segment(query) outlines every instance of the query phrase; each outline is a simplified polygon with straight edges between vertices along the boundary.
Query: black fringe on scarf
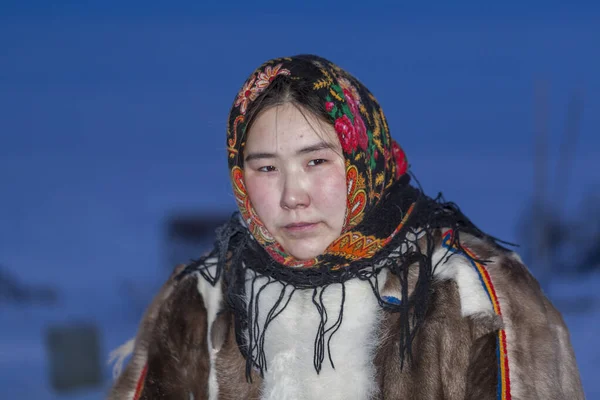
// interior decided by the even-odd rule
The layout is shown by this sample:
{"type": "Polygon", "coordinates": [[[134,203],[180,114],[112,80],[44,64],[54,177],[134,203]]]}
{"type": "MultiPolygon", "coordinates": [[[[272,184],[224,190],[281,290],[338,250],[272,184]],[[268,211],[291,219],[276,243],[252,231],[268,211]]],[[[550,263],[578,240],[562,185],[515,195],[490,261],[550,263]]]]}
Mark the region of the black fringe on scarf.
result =
{"type": "MultiPolygon", "coordinates": [[[[251,382],[251,371],[254,367],[263,376],[268,367],[264,350],[265,334],[269,325],[287,306],[296,290],[312,290],[313,303],[320,316],[320,323],[316,330],[314,350],[314,369],[320,373],[326,352],[331,366],[335,368],[330,349],[331,340],[341,325],[344,318],[345,282],[355,279],[369,282],[374,295],[383,309],[390,312],[398,312],[401,326],[399,338],[401,369],[406,359],[409,363],[412,356],[411,345],[427,311],[431,290],[431,283],[436,265],[432,265],[432,255],[434,251],[434,230],[441,228],[451,228],[454,232],[452,245],[460,249],[460,233],[465,232],[498,245],[502,242],[480,231],[460,210],[454,203],[445,202],[441,194],[435,199],[425,196],[422,191],[403,182],[393,187],[379,209],[361,224],[363,234],[368,235],[394,228],[411,204],[415,202],[415,208],[403,228],[385,248],[381,250],[372,258],[356,260],[337,270],[331,269],[345,260],[332,257],[314,268],[291,268],[275,262],[269,255],[251,236],[240,220],[239,214],[235,213],[227,224],[217,229],[214,249],[208,254],[189,264],[182,272],[179,278],[196,272],[214,286],[223,275],[226,300],[235,317],[235,327],[238,346],[246,360],[246,379],[251,382]],[[393,304],[385,301],[379,292],[378,275],[385,268],[399,278],[401,289],[401,304],[393,304]],[[342,294],[339,312],[333,324],[327,328],[329,316],[323,301],[324,292],[333,284],[341,284],[342,294]],[[281,285],[280,295],[268,312],[263,326],[258,322],[261,291],[273,284],[281,285]],[[412,294],[409,298],[409,266],[418,264],[418,278],[412,294]],[[246,294],[246,282],[251,278],[251,292],[246,294]],[[420,248],[420,243],[426,243],[426,249],[420,248]],[[216,266],[213,274],[208,268],[216,266]],[[257,280],[261,280],[260,286],[256,288],[257,280]]],[[[454,253],[448,252],[443,259],[447,260],[454,253]]]]}

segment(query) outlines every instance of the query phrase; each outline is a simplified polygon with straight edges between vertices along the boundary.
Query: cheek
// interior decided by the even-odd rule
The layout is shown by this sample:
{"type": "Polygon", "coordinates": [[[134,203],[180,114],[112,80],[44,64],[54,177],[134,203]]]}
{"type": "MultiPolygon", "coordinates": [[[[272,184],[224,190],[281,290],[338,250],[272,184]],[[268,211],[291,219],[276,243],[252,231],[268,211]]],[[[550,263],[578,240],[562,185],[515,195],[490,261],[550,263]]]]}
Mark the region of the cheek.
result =
{"type": "Polygon", "coordinates": [[[312,200],[318,200],[320,208],[327,210],[330,215],[336,219],[340,219],[337,224],[343,224],[343,219],[346,209],[347,189],[345,171],[337,169],[330,174],[324,174],[317,179],[314,186],[316,195],[312,200]]]}
{"type": "Polygon", "coordinates": [[[249,176],[245,176],[244,181],[247,191],[254,209],[263,223],[269,225],[268,217],[273,215],[273,211],[279,204],[279,197],[274,189],[274,185],[266,179],[259,179],[250,175],[249,176]]]}

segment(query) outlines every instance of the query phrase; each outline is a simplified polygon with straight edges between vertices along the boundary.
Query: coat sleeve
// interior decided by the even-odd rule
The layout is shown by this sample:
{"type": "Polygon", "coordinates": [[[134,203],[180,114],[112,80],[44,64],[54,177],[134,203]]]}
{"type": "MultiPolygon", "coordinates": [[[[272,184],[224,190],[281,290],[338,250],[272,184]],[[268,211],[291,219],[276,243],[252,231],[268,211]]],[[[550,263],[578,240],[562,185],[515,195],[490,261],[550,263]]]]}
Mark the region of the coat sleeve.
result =
{"type": "Polygon", "coordinates": [[[207,338],[207,313],[203,298],[198,289],[198,278],[192,274],[179,281],[173,279],[184,266],[178,266],[156,296],[144,314],[136,336],[131,359],[123,372],[117,379],[109,394],[108,400],[169,399],[184,399],[193,398],[198,400],[208,398],[208,386],[209,360],[207,338]]]}
{"type": "Polygon", "coordinates": [[[585,398],[568,329],[560,313],[542,291],[539,284],[518,257],[513,254],[498,258],[497,265],[490,266],[490,277],[497,282],[499,303],[502,308],[502,317],[505,328],[506,352],[506,367],[510,380],[512,399],[570,399],[577,400],[585,398]]]}
{"type": "Polygon", "coordinates": [[[485,259],[489,260],[485,265],[479,266],[482,280],[489,294],[497,314],[501,317],[503,327],[497,333],[498,381],[500,390],[513,400],[560,399],[579,400],[585,398],[568,329],[560,313],[544,294],[538,282],[515,253],[487,249],[475,243],[471,243],[476,254],[482,254],[485,259]]]}

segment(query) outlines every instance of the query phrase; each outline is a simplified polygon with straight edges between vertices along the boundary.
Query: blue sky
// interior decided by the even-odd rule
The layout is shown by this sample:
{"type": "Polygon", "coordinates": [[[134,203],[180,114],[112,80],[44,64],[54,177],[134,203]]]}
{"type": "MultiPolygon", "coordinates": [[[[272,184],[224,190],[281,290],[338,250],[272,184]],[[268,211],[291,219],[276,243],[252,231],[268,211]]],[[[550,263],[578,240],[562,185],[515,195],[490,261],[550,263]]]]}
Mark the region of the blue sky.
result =
{"type": "Polygon", "coordinates": [[[49,16],[64,15],[101,17],[125,16],[129,17],[150,16],[185,16],[222,15],[228,17],[242,15],[271,13],[284,15],[297,14],[313,14],[317,11],[329,14],[340,14],[352,16],[397,13],[413,18],[418,17],[428,18],[435,17],[455,17],[459,16],[485,18],[533,18],[550,15],[581,14],[598,11],[598,5],[590,1],[566,1],[556,0],[520,2],[516,1],[495,2],[465,1],[447,2],[443,1],[399,2],[391,0],[364,2],[355,0],[343,1],[323,1],[311,0],[291,2],[272,0],[264,0],[260,2],[249,2],[241,0],[222,1],[206,0],[201,2],[189,0],[166,3],[162,1],[130,1],[124,2],[116,0],[94,1],[44,1],[36,0],[25,2],[14,0],[7,0],[2,3],[5,14],[11,16],[49,16]]]}
{"type": "Polygon", "coordinates": [[[580,3],[550,2],[525,4],[465,2],[451,5],[441,1],[408,6],[393,2],[352,3],[293,3],[268,1],[249,5],[244,2],[186,2],[166,6],[159,2],[133,2],[123,6],[118,2],[12,2],[4,2],[0,12],[0,180],[2,186],[0,239],[5,263],[27,278],[65,282],[62,276],[91,279],[77,260],[94,258],[91,268],[103,268],[105,280],[156,268],[163,262],[164,220],[178,211],[209,212],[234,209],[224,158],[225,120],[233,98],[248,73],[269,57],[313,52],[333,60],[359,77],[376,94],[389,120],[392,134],[405,149],[413,170],[430,195],[442,190],[448,199],[456,201],[485,231],[516,241],[515,226],[531,194],[533,167],[534,91],[539,84],[547,88],[551,162],[556,159],[570,98],[575,90],[583,93],[584,109],[575,162],[568,183],[570,212],[575,214],[581,195],[597,187],[600,181],[595,162],[600,146],[600,51],[599,6],[580,3]],[[145,267],[135,267],[140,256],[145,267]]]}

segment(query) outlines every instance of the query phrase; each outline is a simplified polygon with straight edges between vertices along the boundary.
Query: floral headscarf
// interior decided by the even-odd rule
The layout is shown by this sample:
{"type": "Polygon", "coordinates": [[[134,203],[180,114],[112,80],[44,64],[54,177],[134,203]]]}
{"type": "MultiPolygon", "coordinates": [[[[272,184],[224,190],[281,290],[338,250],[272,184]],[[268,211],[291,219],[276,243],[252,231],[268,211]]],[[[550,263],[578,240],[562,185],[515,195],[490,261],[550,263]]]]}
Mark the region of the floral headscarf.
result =
{"type": "Polygon", "coordinates": [[[404,219],[397,222],[393,229],[375,232],[362,224],[365,219],[378,205],[394,183],[407,172],[408,165],[403,149],[391,138],[385,116],[376,99],[362,83],[332,62],[313,55],[300,55],[287,58],[279,58],[268,61],[251,74],[237,95],[229,115],[227,135],[228,160],[234,192],[241,215],[253,236],[277,262],[287,266],[311,267],[320,264],[321,260],[336,258],[338,267],[357,259],[372,256],[386,244],[402,225],[404,219]],[[249,106],[267,90],[272,82],[283,76],[307,82],[321,101],[322,106],[337,134],[342,147],[346,165],[347,194],[347,208],[342,235],[329,246],[323,255],[307,261],[300,261],[291,256],[273,238],[254,210],[245,187],[243,176],[243,155],[249,106]]]}

